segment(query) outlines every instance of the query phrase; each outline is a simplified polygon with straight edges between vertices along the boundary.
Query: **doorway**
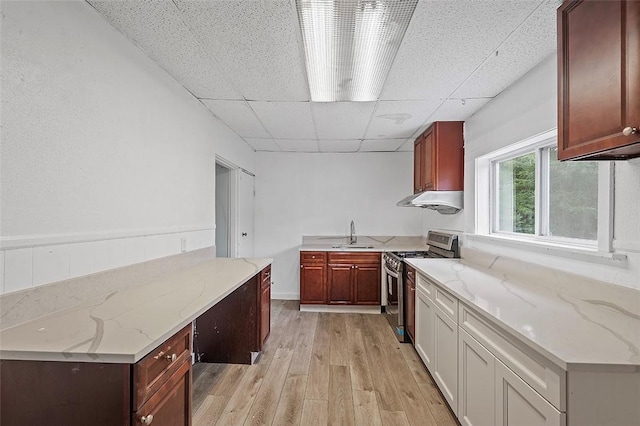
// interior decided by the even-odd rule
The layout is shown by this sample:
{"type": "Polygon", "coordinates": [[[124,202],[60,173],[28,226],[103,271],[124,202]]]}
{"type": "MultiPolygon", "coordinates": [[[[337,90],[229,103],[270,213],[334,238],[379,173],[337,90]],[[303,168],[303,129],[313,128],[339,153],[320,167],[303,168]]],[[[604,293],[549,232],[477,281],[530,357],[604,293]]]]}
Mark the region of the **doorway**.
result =
{"type": "Polygon", "coordinates": [[[215,210],[216,226],[215,235],[216,257],[233,257],[229,254],[232,253],[230,238],[232,234],[231,223],[231,192],[232,170],[216,161],[215,192],[215,210]]]}
{"type": "Polygon", "coordinates": [[[215,240],[217,257],[253,257],[254,229],[254,195],[255,175],[219,157],[216,157],[215,196],[215,215],[216,223],[215,240]]]}

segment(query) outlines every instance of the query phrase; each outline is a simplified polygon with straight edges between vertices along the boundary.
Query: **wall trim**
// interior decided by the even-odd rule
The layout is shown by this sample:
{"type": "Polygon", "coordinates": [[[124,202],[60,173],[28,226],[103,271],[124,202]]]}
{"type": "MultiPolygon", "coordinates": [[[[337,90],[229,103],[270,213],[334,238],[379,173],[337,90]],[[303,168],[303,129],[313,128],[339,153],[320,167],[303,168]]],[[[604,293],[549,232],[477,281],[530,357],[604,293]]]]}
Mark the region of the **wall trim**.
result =
{"type": "Polygon", "coordinates": [[[0,237],[0,250],[6,250],[53,245],[81,243],[99,241],[118,239],[142,237],[190,232],[205,231],[215,230],[215,225],[211,226],[191,226],[156,228],[137,230],[77,233],[57,234],[33,235],[26,235],[6,237],[0,237]]]}
{"type": "Polygon", "coordinates": [[[271,296],[272,300],[298,300],[301,298],[300,297],[299,293],[287,292],[274,292],[272,286],[272,291],[271,296]]]}

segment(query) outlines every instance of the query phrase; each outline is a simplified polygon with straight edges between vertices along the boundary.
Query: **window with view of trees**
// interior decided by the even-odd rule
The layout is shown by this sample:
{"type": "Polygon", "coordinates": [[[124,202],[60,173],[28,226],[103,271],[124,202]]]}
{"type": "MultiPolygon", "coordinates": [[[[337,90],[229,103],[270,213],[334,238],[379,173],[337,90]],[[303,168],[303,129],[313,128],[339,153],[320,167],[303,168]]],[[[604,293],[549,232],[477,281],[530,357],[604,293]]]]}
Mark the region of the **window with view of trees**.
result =
{"type": "Polygon", "coordinates": [[[521,234],[563,239],[597,240],[598,234],[598,165],[594,162],[558,162],[556,145],[547,145],[513,156],[493,161],[492,169],[494,186],[493,232],[521,234]]]}

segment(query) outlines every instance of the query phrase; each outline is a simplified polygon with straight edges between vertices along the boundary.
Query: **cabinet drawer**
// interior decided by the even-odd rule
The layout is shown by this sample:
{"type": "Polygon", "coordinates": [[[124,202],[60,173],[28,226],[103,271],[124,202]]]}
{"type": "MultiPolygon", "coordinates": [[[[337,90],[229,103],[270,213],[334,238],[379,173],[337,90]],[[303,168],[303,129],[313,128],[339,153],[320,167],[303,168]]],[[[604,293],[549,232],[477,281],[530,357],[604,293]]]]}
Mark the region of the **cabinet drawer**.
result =
{"type": "Polygon", "coordinates": [[[381,264],[381,252],[356,252],[328,252],[328,263],[346,263],[353,264],[351,263],[368,264],[381,264]]]}
{"type": "Polygon", "coordinates": [[[421,275],[417,275],[416,286],[416,288],[422,291],[422,293],[432,301],[433,301],[434,297],[434,287],[432,283],[421,275]]]}
{"type": "Polygon", "coordinates": [[[566,411],[566,375],[564,371],[538,353],[522,344],[487,322],[465,305],[461,303],[459,317],[459,326],[461,327],[488,349],[492,354],[510,368],[523,380],[558,409],[562,411],[566,411]]]}
{"type": "Polygon", "coordinates": [[[416,273],[414,268],[410,266],[405,263],[405,267],[406,273],[407,282],[412,284],[414,288],[415,286],[416,273]]]}
{"type": "Polygon", "coordinates": [[[271,284],[271,265],[269,265],[263,269],[260,273],[261,290],[262,289],[263,290],[271,284]]]}
{"type": "Polygon", "coordinates": [[[300,253],[300,258],[301,262],[306,263],[325,263],[326,261],[326,252],[319,252],[303,251],[301,252],[300,253]]]}
{"type": "Polygon", "coordinates": [[[156,392],[179,367],[187,358],[189,363],[191,362],[191,350],[192,326],[189,324],[150,353],[134,365],[134,381],[135,385],[134,394],[134,409],[139,409],[154,392],[156,392]]]}
{"type": "Polygon", "coordinates": [[[176,364],[177,369],[159,388],[133,415],[132,424],[137,425],[151,424],[160,426],[164,425],[169,426],[191,426],[191,359],[176,364]]]}
{"type": "Polygon", "coordinates": [[[433,286],[434,292],[434,300],[435,305],[442,309],[445,314],[455,322],[457,323],[458,317],[458,299],[436,285],[433,286]]]}

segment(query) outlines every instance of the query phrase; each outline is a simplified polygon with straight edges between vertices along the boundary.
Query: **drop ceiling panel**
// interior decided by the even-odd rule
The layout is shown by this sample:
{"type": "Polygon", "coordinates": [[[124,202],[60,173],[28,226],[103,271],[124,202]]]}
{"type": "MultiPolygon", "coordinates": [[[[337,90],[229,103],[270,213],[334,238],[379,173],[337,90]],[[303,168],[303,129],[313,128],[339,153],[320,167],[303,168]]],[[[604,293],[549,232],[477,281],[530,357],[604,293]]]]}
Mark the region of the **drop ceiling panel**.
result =
{"type": "Polygon", "coordinates": [[[442,102],[438,99],[427,101],[379,101],[365,136],[366,139],[394,139],[407,138],[413,135],[416,130],[420,127],[425,120],[438,106],[442,102]]]}
{"type": "Polygon", "coordinates": [[[269,138],[243,138],[255,151],[267,151],[274,152],[281,151],[279,147],[273,139],[269,138]]]}
{"type": "Polygon", "coordinates": [[[309,102],[249,102],[250,106],[271,135],[276,139],[316,139],[316,136],[309,102]]]}
{"type": "Polygon", "coordinates": [[[315,140],[298,140],[286,139],[282,139],[276,141],[281,150],[287,152],[318,152],[318,142],[315,140]]]}
{"type": "Polygon", "coordinates": [[[365,152],[383,152],[396,151],[400,146],[406,142],[406,139],[382,139],[378,140],[372,139],[366,139],[362,141],[360,151],[365,152]]]}
{"type": "Polygon", "coordinates": [[[311,103],[316,125],[317,134],[320,139],[360,139],[364,136],[367,126],[375,108],[375,102],[355,102],[317,103],[311,103]]]}
{"type": "Polygon", "coordinates": [[[544,59],[556,51],[557,46],[556,29],[556,10],[561,2],[557,0],[548,0],[543,3],[497,50],[498,55],[491,54],[478,70],[456,90],[453,96],[459,98],[494,97],[525,74],[544,59]]]}
{"type": "Polygon", "coordinates": [[[360,148],[361,140],[319,140],[318,143],[320,152],[356,152],[360,148]]]}
{"type": "Polygon", "coordinates": [[[309,99],[306,77],[298,39],[297,16],[289,0],[247,1],[238,0],[216,1],[200,1],[174,0],[189,25],[196,35],[216,57],[219,63],[237,88],[247,100],[305,101],[309,99]]]}
{"type": "Polygon", "coordinates": [[[263,138],[270,138],[270,136],[258,119],[246,101],[235,101],[219,100],[201,99],[204,105],[226,124],[236,133],[242,137],[263,138]]]}
{"type": "Polygon", "coordinates": [[[399,100],[437,98],[447,98],[513,30],[517,28],[538,5],[540,0],[534,1],[453,1],[449,2],[435,1],[424,1],[419,3],[413,17],[381,95],[382,100],[399,100]]]}
{"type": "Polygon", "coordinates": [[[140,48],[151,59],[164,69],[191,92],[198,97],[205,97],[221,99],[241,99],[240,95],[226,78],[214,59],[195,38],[183,21],[174,3],[170,2],[126,1],[104,1],[88,0],[91,5],[113,26],[140,48]]]}
{"type": "Polygon", "coordinates": [[[493,98],[474,98],[464,99],[450,98],[445,101],[429,119],[430,122],[437,121],[465,121],[493,98]]]}
{"type": "Polygon", "coordinates": [[[414,144],[415,138],[410,138],[402,145],[398,149],[398,151],[403,152],[413,152],[414,150],[414,144]]]}

